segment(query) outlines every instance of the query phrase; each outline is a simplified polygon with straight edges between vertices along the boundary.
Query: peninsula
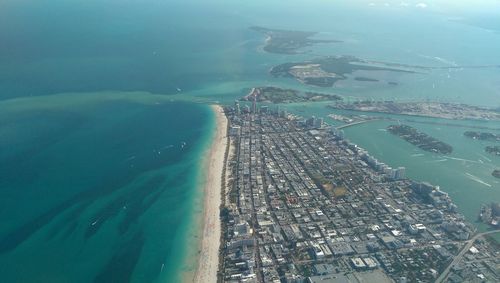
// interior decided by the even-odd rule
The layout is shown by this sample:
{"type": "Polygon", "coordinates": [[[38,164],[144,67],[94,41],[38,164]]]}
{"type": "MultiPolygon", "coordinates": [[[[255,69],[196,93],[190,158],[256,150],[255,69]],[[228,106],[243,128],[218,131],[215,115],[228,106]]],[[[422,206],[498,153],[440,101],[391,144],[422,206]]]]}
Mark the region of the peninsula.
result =
{"type": "Polygon", "coordinates": [[[329,94],[313,92],[302,92],[292,89],[287,89],[276,87],[269,86],[267,87],[261,87],[253,88],[247,95],[242,98],[242,100],[251,101],[261,102],[278,103],[290,103],[307,102],[330,101],[335,101],[342,100],[342,97],[334,94],[329,94]]]}
{"type": "Polygon", "coordinates": [[[337,40],[332,40],[312,39],[311,37],[317,35],[317,32],[296,31],[276,29],[271,29],[260,27],[255,26],[250,28],[253,30],[264,34],[267,36],[264,47],[263,46],[264,51],[271,53],[284,54],[295,54],[304,53],[298,50],[307,47],[312,46],[319,43],[337,43],[342,42],[337,40]]]}
{"type": "MultiPolygon", "coordinates": [[[[377,71],[384,71],[410,73],[416,73],[416,71],[405,68],[396,68],[390,67],[379,62],[375,63],[352,56],[331,56],[328,57],[295,63],[286,63],[273,67],[270,71],[271,75],[278,77],[287,77],[294,78],[304,84],[322,87],[332,87],[337,81],[348,79],[348,75],[358,71],[366,71],[370,72],[377,71]]],[[[359,81],[366,81],[375,82],[379,80],[366,77],[356,77],[355,79],[359,81]]]]}
{"type": "Polygon", "coordinates": [[[452,146],[436,139],[424,133],[420,132],[416,129],[410,126],[406,125],[391,125],[386,129],[391,133],[400,137],[423,150],[435,153],[448,154],[452,153],[453,150],[452,146]]]}
{"type": "MultiPolygon", "coordinates": [[[[494,263],[498,255],[497,247],[482,238],[485,234],[475,234],[474,229],[459,213],[448,195],[435,186],[405,178],[405,168],[392,169],[372,156],[365,150],[343,138],[341,131],[330,127],[316,127],[276,109],[241,109],[237,105],[225,108],[229,121],[230,142],[235,145],[235,154],[227,162],[231,177],[221,210],[223,229],[220,253],[219,282],[307,282],[311,283],[336,282],[395,282],[404,278],[409,282],[433,282],[439,277],[459,277],[468,282],[474,280],[477,273],[471,264],[458,269],[448,268],[461,260],[481,264],[494,263]],[[462,258],[469,249],[473,250],[462,258]]],[[[498,282],[500,278],[495,269],[483,268],[481,272],[487,282],[498,282]]]]}
{"type": "MultiPolygon", "coordinates": [[[[345,103],[339,102],[335,104],[329,105],[330,108],[365,112],[383,113],[403,115],[429,117],[438,118],[450,119],[493,120],[500,120],[500,111],[496,109],[491,109],[464,104],[449,103],[441,102],[406,102],[384,101],[370,101],[366,100],[349,103],[345,103]]],[[[481,133],[469,132],[464,134],[470,137],[481,136],[481,133]]]]}

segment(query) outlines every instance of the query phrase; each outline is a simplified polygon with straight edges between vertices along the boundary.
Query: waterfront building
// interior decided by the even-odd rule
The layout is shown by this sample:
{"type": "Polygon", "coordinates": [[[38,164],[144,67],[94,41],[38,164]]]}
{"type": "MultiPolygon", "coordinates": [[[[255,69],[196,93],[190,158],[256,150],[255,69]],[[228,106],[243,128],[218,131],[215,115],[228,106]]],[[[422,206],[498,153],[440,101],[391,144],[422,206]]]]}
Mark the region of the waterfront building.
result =
{"type": "Polygon", "coordinates": [[[317,118],[314,122],[314,127],[317,128],[322,128],[324,122],[323,118],[317,118]]]}
{"type": "Polygon", "coordinates": [[[229,135],[232,136],[239,136],[241,133],[241,127],[239,126],[231,126],[229,130],[229,135]]]}
{"type": "Polygon", "coordinates": [[[282,118],[287,118],[288,116],[288,112],[285,110],[281,110],[279,113],[279,117],[282,118]]]}
{"type": "Polygon", "coordinates": [[[238,115],[242,114],[241,113],[239,102],[237,99],[235,102],[235,113],[238,115]]]}
{"type": "Polygon", "coordinates": [[[306,120],[306,126],[310,127],[314,127],[316,123],[316,118],[317,117],[313,116],[312,117],[306,120]]]}
{"type": "Polygon", "coordinates": [[[395,179],[396,178],[398,180],[404,179],[405,177],[405,167],[401,167],[397,168],[395,179]]]}
{"type": "Polygon", "coordinates": [[[257,98],[254,94],[252,104],[252,113],[256,114],[257,112],[257,98]]]}

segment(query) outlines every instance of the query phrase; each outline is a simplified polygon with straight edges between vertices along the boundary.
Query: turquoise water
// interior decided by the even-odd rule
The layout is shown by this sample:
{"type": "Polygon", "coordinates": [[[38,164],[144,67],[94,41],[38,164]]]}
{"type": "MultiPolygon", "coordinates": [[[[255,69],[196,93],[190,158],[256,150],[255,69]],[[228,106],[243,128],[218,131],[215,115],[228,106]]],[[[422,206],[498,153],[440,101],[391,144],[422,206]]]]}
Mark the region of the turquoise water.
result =
{"type": "Polygon", "coordinates": [[[211,137],[213,115],[208,107],[191,103],[167,102],[161,97],[152,97],[147,101],[110,95],[72,94],[0,102],[2,124],[0,128],[0,224],[0,270],[3,282],[125,282],[129,281],[144,282],[174,280],[183,266],[179,256],[187,252],[181,243],[187,238],[195,211],[198,177],[202,154],[211,137]]]}
{"type": "MultiPolygon", "coordinates": [[[[472,222],[476,220],[481,204],[500,199],[500,180],[491,175],[493,170],[500,167],[500,158],[484,153],[484,147],[492,143],[475,141],[465,137],[463,133],[468,130],[476,130],[472,128],[448,127],[409,122],[403,122],[453,146],[454,152],[448,156],[434,154],[423,151],[384,130],[389,125],[395,122],[374,122],[346,129],[346,134],[351,140],[364,148],[381,160],[394,167],[403,166],[407,167],[407,174],[410,178],[422,181],[426,181],[439,186],[445,191],[449,193],[454,202],[458,205],[461,212],[472,222]]],[[[500,129],[500,124],[496,123],[497,128],[500,129]]]]}
{"type": "MultiPolygon", "coordinates": [[[[213,117],[209,108],[191,101],[230,103],[256,85],[270,85],[336,93],[353,100],[361,98],[410,100],[417,99],[442,100],[500,107],[500,68],[433,70],[419,74],[369,73],[383,83],[365,83],[346,80],[329,89],[310,88],[290,79],[269,77],[268,70],[274,65],[326,55],[352,55],[364,59],[430,66],[481,65],[500,64],[499,3],[484,7],[478,4],[472,9],[446,6],[454,1],[436,1],[426,9],[399,5],[401,1],[386,1],[389,7],[375,1],[259,1],[143,0],[48,0],[5,0],[0,3],[0,268],[4,281],[97,282],[177,282],[176,276],[194,267],[183,263],[198,234],[194,228],[200,208],[200,163],[213,129],[213,117]],[[262,51],[263,36],[247,28],[255,25],[276,28],[318,31],[319,38],[343,40],[343,43],[316,45],[300,55],[267,54],[262,51]],[[387,81],[398,82],[397,86],[388,86],[387,81]],[[179,146],[184,140],[188,145],[184,150],[179,146]]],[[[409,176],[434,182],[450,192],[469,217],[483,199],[498,199],[498,184],[483,172],[499,164],[480,157],[483,145],[460,139],[460,129],[439,129],[423,124],[414,125],[455,144],[457,157],[484,163],[461,163],[456,160],[437,162],[434,156],[412,157],[416,149],[379,130],[384,124],[368,124],[348,131],[348,136],[390,164],[407,166],[409,176]],[[469,173],[488,183],[489,187],[465,177],[463,173],[469,173]]],[[[324,115],[330,112],[320,104],[306,113],[324,115]]]]}
{"type": "MultiPolygon", "coordinates": [[[[500,200],[500,180],[490,175],[496,168],[500,168],[500,158],[486,153],[484,147],[495,144],[494,142],[472,140],[462,135],[466,131],[482,131],[500,133],[500,122],[492,121],[452,120],[356,112],[336,110],[325,107],[326,103],[319,103],[315,105],[294,104],[287,107],[290,112],[305,117],[313,115],[324,117],[325,121],[333,125],[343,124],[326,117],[332,113],[341,115],[360,114],[392,118],[395,121],[375,121],[351,127],[344,129],[346,137],[351,141],[366,149],[374,156],[392,167],[405,166],[407,176],[415,180],[424,181],[440,186],[444,191],[448,192],[462,214],[471,222],[476,221],[481,205],[496,200],[500,200]],[[433,154],[422,150],[386,131],[387,126],[398,123],[398,121],[413,127],[451,145],[454,150],[450,155],[433,154]],[[473,127],[482,127],[487,129],[478,129],[473,127]]],[[[475,223],[479,229],[487,229],[485,226],[475,223]]]]}

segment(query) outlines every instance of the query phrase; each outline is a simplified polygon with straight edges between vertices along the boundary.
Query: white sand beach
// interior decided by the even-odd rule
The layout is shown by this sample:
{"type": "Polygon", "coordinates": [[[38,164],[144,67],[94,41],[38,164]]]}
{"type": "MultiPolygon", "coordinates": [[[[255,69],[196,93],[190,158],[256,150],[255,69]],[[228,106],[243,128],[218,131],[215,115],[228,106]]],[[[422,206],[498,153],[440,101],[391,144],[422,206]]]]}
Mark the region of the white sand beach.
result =
{"type": "Polygon", "coordinates": [[[216,116],[216,131],[214,139],[205,161],[206,179],[204,185],[204,197],[203,228],[201,238],[199,259],[196,271],[193,278],[193,282],[203,282],[209,283],[217,281],[217,274],[219,259],[218,260],[221,231],[221,225],[219,217],[219,209],[221,202],[221,192],[223,168],[225,163],[224,157],[227,145],[227,119],[224,114],[222,107],[216,105],[212,106],[216,116]]]}

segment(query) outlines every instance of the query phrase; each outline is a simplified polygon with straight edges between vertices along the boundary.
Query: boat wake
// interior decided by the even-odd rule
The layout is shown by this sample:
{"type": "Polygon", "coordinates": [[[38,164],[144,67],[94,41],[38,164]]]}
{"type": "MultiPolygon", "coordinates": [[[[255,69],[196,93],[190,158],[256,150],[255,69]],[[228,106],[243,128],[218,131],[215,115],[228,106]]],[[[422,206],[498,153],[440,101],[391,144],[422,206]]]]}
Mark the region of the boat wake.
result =
{"type": "Polygon", "coordinates": [[[447,159],[455,160],[460,161],[475,163],[478,164],[476,163],[481,163],[479,162],[474,160],[470,160],[461,158],[451,157],[447,157],[447,159]]]}
{"type": "Polygon", "coordinates": [[[489,162],[493,161],[492,160],[485,156],[481,154],[478,154],[479,156],[483,158],[489,162]]]}
{"type": "Polygon", "coordinates": [[[437,57],[434,57],[434,59],[442,63],[446,64],[457,67],[458,65],[456,62],[439,57],[435,56],[437,57]]]}
{"type": "Polygon", "coordinates": [[[130,157],[125,160],[127,161],[131,161],[135,159],[137,157],[134,155],[132,156],[130,156],[130,157]]]}
{"type": "Polygon", "coordinates": [[[476,176],[473,175],[469,173],[465,173],[466,177],[467,177],[472,180],[479,183],[484,185],[488,187],[492,187],[493,186],[489,184],[480,179],[476,176]]]}
{"type": "Polygon", "coordinates": [[[448,160],[449,159],[440,159],[438,160],[429,161],[426,163],[433,163],[444,162],[448,160]]]}

